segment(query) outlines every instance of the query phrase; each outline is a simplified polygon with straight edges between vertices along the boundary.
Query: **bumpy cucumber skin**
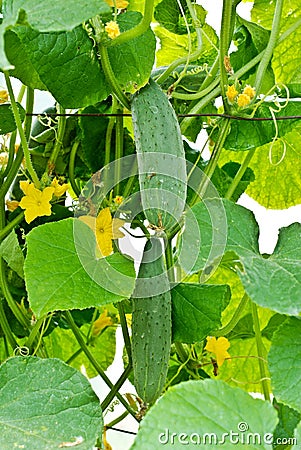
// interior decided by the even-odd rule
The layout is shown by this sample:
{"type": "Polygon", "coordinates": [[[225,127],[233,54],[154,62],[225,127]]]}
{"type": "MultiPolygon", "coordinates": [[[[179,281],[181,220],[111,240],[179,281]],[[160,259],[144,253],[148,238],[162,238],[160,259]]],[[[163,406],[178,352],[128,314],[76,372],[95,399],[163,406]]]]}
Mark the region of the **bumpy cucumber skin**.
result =
{"type": "Polygon", "coordinates": [[[160,241],[156,238],[151,238],[146,244],[138,276],[139,281],[144,278],[152,279],[159,275],[163,293],[154,296],[141,298],[132,297],[132,356],[134,376],[134,384],[138,395],[146,404],[153,404],[160,395],[164,387],[167,375],[171,344],[171,297],[169,287],[169,283],[167,275],[164,271],[163,259],[160,241]],[[155,260],[149,261],[149,256],[153,256],[155,260]]]}
{"type": "Polygon", "coordinates": [[[187,191],[187,179],[184,147],[180,129],[176,115],[166,95],[155,81],[150,79],[149,83],[133,96],[131,106],[139,173],[139,180],[142,204],[146,217],[152,225],[168,230],[178,221],[184,210],[187,191]]]}

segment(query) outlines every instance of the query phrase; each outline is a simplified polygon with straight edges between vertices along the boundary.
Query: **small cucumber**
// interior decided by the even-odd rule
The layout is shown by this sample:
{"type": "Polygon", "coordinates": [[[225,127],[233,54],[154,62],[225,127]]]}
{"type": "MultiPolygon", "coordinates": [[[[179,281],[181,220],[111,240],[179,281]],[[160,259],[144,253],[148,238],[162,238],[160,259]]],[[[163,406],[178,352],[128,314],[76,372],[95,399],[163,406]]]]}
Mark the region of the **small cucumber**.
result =
{"type": "Polygon", "coordinates": [[[131,106],[135,140],[137,155],[142,206],[146,217],[152,226],[168,230],[178,221],[184,210],[187,190],[187,179],[184,147],[179,124],[175,112],[166,95],[155,81],[150,79],[149,83],[133,95],[131,106]]]}
{"type": "Polygon", "coordinates": [[[167,274],[165,270],[160,240],[153,236],[145,245],[142,261],[139,270],[135,292],[132,298],[132,356],[134,376],[134,383],[138,396],[147,404],[153,404],[161,393],[164,387],[167,375],[171,344],[171,298],[169,282],[167,274]],[[142,289],[144,285],[145,297],[137,297],[142,289]],[[151,295],[151,291],[155,291],[156,295],[151,295]]]}

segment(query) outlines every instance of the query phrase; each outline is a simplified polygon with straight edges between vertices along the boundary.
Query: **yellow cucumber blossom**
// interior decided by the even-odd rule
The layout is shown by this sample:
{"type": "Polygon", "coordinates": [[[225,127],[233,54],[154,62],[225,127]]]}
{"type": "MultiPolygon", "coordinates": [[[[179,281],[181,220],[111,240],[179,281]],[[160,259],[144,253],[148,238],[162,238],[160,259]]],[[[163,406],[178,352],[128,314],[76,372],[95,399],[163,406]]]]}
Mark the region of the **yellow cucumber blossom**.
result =
{"type": "Polygon", "coordinates": [[[121,9],[123,9],[127,7],[129,3],[128,1],[124,0],[105,0],[107,4],[111,7],[117,6],[116,7],[116,8],[121,9]]]}
{"type": "Polygon", "coordinates": [[[51,183],[51,188],[52,186],[55,190],[54,191],[54,196],[57,197],[61,197],[66,192],[69,187],[69,185],[65,183],[66,184],[59,184],[59,181],[55,178],[54,178],[51,183]]]}
{"type": "Polygon", "coordinates": [[[107,327],[107,326],[111,326],[114,324],[112,319],[108,314],[108,312],[106,308],[101,314],[97,320],[93,323],[92,331],[92,335],[95,337],[99,335],[103,329],[107,327]]]}
{"type": "Polygon", "coordinates": [[[2,89],[1,91],[0,89],[0,104],[4,103],[8,101],[8,92],[6,90],[2,89]]]}
{"type": "Polygon", "coordinates": [[[249,105],[251,101],[251,99],[249,95],[243,93],[239,95],[237,99],[237,103],[239,107],[244,107],[249,105]]]}
{"type": "Polygon", "coordinates": [[[122,220],[117,218],[112,219],[111,213],[108,207],[100,211],[97,217],[87,216],[82,216],[78,218],[91,228],[95,235],[98,246],[100,252],[102,257],[109,256],[113,251],[112,239],[115,239],[124,237],[124,234],[118,229],[126,223],[122,220]]]}
{"type": "Polygon", "coordinates": [[[227,357],[230,357],[230,355],[227,351],[230,346],[228,339],[224,337],[220,337],[217,339],[214,337],[209,336],[208,338],[207,336],[207,343],[204,349],[215,354],[218,367],[221,367],[227,357]]]}
{"type": "Polygon", "coordinates": [[[114,203],[117,205],[121,205],[123,201],[123,197],[119,195],[117,195],[114,199],[114,203]]]}
{"type": "Polygon", "coordinates": [[[15,211],[18,207],[19,206],[19,202],[15,200],[6,200],[6,203],[5,201],[7,208],[7,210],[11,212],[15,211]]]}
{"type": "Polygon", "coordinates": [[[243,94],[248,95],[252,100],[255,96],[256,92],[254,88],[249,85],[246,85],[244,89],[243,90],[243,94]]]}
{"type": "Polygon", "coordinates": [[[235,87],[234,85],[229,85],[226,94],[227,98],[231,104],[232,103],[235,101],[235,100],[238,94],[238,92],[235,87]]]}
{"type": "Polygon", "coordinates": [[[108,35],[110,39],[113,39],[119,36],[120,35],[120,31],[118,23],[114,21],[109,21],[111,22],[106,23],[105,28],[105,30],[108,35]]]}
{"type": "Polygon", "coordinates": [[[25,209],[25,219],[27,223],[31,222],[36,218],[40,216],[51,216],[51,206],[50,201],[52,198],[55,189],[52,187],[47,187],[42,191],[36,188],[35,188],[34,184],[28,181],[20,181],[20,189],[24,192],[25,196],[20,200],[19,206],[23,209],[25,209]]]}

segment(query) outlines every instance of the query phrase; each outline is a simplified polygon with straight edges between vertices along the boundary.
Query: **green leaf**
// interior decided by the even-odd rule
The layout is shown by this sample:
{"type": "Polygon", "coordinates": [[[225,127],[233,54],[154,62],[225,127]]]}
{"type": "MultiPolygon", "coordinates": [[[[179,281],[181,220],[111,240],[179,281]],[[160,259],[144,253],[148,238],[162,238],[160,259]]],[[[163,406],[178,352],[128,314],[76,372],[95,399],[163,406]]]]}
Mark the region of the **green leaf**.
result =
{"type": "Polygon", "coordinates": [[[103,0],[72,0],[63,3],[59,0],[54,0],[46,4],[36,0],[4,0],[2,9],[3,15],[3,22],[0,26],[0,68],[3,70],[9,70],[15,68],[7,58],[4,47],[4,35],[7,30],[17,24],[30,24],[32,27],[41,32],[66,31],[71,30],[76,26],[89,19],[97,14],[109,14],[111,10],[107,3],[103,0]]]}
{"type": "Polygon", "coordinates": [[[0,256],[5,260],[9,267],[13,270],[22,278],[24,278],[24,273],[23,269],[24,263],[24,256],[19,244],[17,236],[14,230],[0,243],[0,256]]]}
{"type": "Polygon", "coordinates": [[[3,12],[4,20],[14,24],[18,18],[25,23],[29,23],[34,28],[42,32],[51,31],[71,30],[76,26],[89,19],[97,14],[109,14],[111,10],[105,0],[69,0],[66,2],[61,2],[61,0],[54,0],[46,3],[39,0],[3,0],[3,12]]]}
{"type": "MultiPolygon", "coordinates": [[[[246,193],[266,208],[277,209],[285,209],[301,203],[301,182],[299,174],[301,170],[300,146],[301,132],[300,125],[275,142],[273,146],[269,143],[256,149],[249,166],[253,170],[255,177],[255,181],[248,186],[246,193]]],[[[233,161],[242,162],[246,155],[244,152],[224,152],[220,162],[222,164],[228,161],[233,161]]]]}
{"type": "MultiPolygon", "coordinates": [[[[156,36],[160,39],[160,48],[157,52],[156,56],[157,66],[166,66],[181,57],[186,56],[188,57],[189,49],[189,39],[187,35],[179,35],[170,31],[158,25],[155,29],[156,36]]],[[[204,64],[211,65],[216,57],[217,51],[218,39],[216,34],[212,27],[205,23],[202,28],[203,32],[202,52],[197,62],[199,64],[204,64]]],[[[195,51],[197,47],[197,37],[195,32],[190,34],[192,51],[195,51]]]]}
{"type": "MultiPolygon", "coordinates": [[[[222,366],[218,370],[218,378],[225,381],[232,386],[238,387],[248,392],[255,392],[262,393],[261,376],[257,356],[258,355],[257,346],[255,338],[239,339],[231,339],[228,337],[230,340],[230,347],[228,351],[232,358],[231,360],[226,360],[222,366]]],[[[270,342],[263,338],[263,342],[266,352],[270,349],[270,342]]],[[[212,368],[208,369],[209,365],[205,370],[212,376],[213,374],[212,368]]]]}
{"type": "Polygon", "coordinates": [[[110,93],[103,73],[100,69],[99,63],[93,49],[93,43],[82,26],[77,27],[70,31],[65,31],[54,33],[42,33],[25,26],[16,26],[5,36],[8,41],[7,47],[17,36],[25,52],[25,63],[22,54],[15,48],[9,50],[8,54],[16,68],[11,75],[18,77],[23,83],[28,82],[30,87],[35,88],[40,87],[40,82],[44,85],[61,105],[66,108],[78,108],[96,103],[106,98],[110,93]],[[31,68],[33,68],[33,78],[29,79],[31,68]]]}
{"type": "Polygon", "coordinates": [[[1,413],[1,425],[0,446],[2,450],[10,450],[14,448],[24,448],[32,450],[39,450],[43,449],[52,450],[67,446],[62,443],[74,443],[78,441],[77,448],[84,450],[91,450],[97,439],[101,438],[102,414],[97,396],[93,391],[89,382],[81,373],[56,359],[42,359],[35,357],[15,357],[7,360],[0,368],[1,413]]]}
{"type": "MultiPolygon", "coordinates": [[[[7,103],[2,103],[4,104],[0,104],[0,134],[6,134],[16,130],[17,126],[16,125],[14,116],[11,105],[7,103]]],[[[18,103],[18,108],[21,119],[23,121],[25,117],[25,111],[23,107],[18,103]]]]}
{"type": "MultiPolygon", "coordinates": [[[[115,75],[120,85],[128,92],[134,92],[138,89],[146,84],[150,76],[155,57],[156,41],[153,31],[149,28],[145,33],[138,37],[118,46],[108,47],[109,58],[115,75]]],[[[131,29],[136,25],[141,22],[142,15],[137,12],[131,11],[118,16],[118,22],[121,32],[131,29]]]]}
{"type": "Polygon", "coordinates": [[[27,235],[27,244],[28,250],[24,269],[29,301],[32,309],[38,317],[48,312],[58,310],[83,309],[95,306],[99,306],[129,298],[134,288],[135,274],[132,261],[117,253],[106,258],[98,259],[95,256],[96,241],[92,230],[79,220],[70,218],[50,223],[35,228],[27,235]]]}
{"type": "MultiPolygon", "coordinates": [[[[301,15],[301,6],[299,0],[291,0],[283,3],[280,35],[291,27],[295,27],[292,33],[291,33],[275,47],[272,60],[272,67],[275,75],[276,83],[288,85],[289,88],[296,88],[300,93],[301,83],[301,71],[300,67],[301,59],[301,30],[299,22],[301,15]]],[[[267,29],[271,29],[275,5],[275,0],[255,0],[252,12],[252,19],[267,29]]]]}
{"type": "MultiPolygon", "coordinates": [[[[275,125],[273,121],[247,121],[233,120],[231,123],[231,129],[225,141],[224,146],[225,150],[244,151],[254,149],[272,141],[276,135],[275,125]]],[[[274,113],[276,118],[279,116],[300,116],[301,112],[301,106],[299,101],[289,101],[287,105],[278,112],[274,113]]],[[[288,133],[293,130],[298,119],[290,119],[290,120],[277,121],[277,135],[278,141],[288,133]]],[[[258,108],[254,117],[268,117],[272,118],[272,114],[269,108],[275,108],[275,104],[271,103],[265,103],[258,108]]],[[[276,165],[279,160],[276,155],[275,162],[276,165]]],[[[213,134],[213,139],[216,137],[213,134]]]]}
{"type": "Polygon", "coordinates": [[[180,256],[180,263],[186,271],[195,272],[203,270],[203,275],[207,276],[220,261],[225,252],[233,252],[238,256],[243,267],[237,266],[237,271],[247,293],[252,300],[259,305],[273,310],[282,314],[297,315],[301,310],[300,288],[301,282],[301,261],[299,247],[301,235],[301,225],[297,223],[293,224],[286,228],[281,229],[277,245],[273,254],[267,258],[259,254],[258,243],[259,229],[252,213],[245,208],[226,200],[210,199],[197,204],[187,213],[185,228],[182,238],[182,246],[180,256]],[[221,218],[226,211],[227,225],[221,218]],[[223,244],[222,238],[226,238],[223,244]]]}
{"type": "Polygon", "coordinates": [[[301,368],[300,364],[301,356],[301,323],[300,319],[291,317],[274,333],[271,348],[268,357],[268,361],[271,378],[273,389],[276,400],[301,412],[300,384],[301,382],[301,368]]]}
{"type": "Polygon", "coordinates": [[[172,300],[172,313],[173,341],[188,343],[200,342],[213,331],[218,329],[221,325],[221,314],[229,302],[230,298],[230,292],[228,286],[224,285],[202,285],[194,283],[179,283],[171,290],[172,300]]]}
{"type": "Polygon", "coordinates": [[[132,448],[134,450],[152,450],[164,444],[165,448],[179,450],[186,444],[187,448],[193,448],[198,445],[207,450],[220,446],[226,450],[234,449],[228,433],[238,433],[236,444],[247,438],[247,434],[238,431],[245,426],[250,436],[249,448],[256,449],[270,449],[271,435],[277,423],[277,414],[271,404],[253,398],[248,394],[240,389],[231,387],[222,381],[210,380],[190,381],[184,382],[170,388],[157,404],[153,406],[141,423],[139,431],[132,448]],[[254,433],[261,436],[261,445],[254,439],[254,433]]]}
{"type": "MultiPolygon", "coordinates": [[[[301,414],[285,405],[278,403],[274,400],[273,403],[278,412],[279,422],[274,432],[274,442],[280,441],[284,442],[293,437],[294,434],[294,430],[298,424],[301,418],[301,414]]],[[[285,449],[291,447],[284,444],[282,445],[280,444],[273,447],[277,450],[285,449]]]]}

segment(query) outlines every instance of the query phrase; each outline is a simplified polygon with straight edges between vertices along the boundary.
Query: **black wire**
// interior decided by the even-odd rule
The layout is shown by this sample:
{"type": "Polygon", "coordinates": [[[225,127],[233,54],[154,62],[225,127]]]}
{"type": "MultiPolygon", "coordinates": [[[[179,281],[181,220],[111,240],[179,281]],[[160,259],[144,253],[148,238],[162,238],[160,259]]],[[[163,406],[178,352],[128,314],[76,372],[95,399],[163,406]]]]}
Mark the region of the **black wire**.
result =
{"type": "Polygon", "coordinates": [[[124,433],[126,434],[135,435],[136,437],[137,433],[131,431],[123,430],[118,428],[112,427],[106,427],[107,430],[111,430],[124,433]]]}
{"type": "MultiPolygon", "coordinates": [[[[194,114],[178,114],[178,117],[215,117],[228,118],[233,120],[250,121],[256,121],[293,120],[301,120],[301,115],[291,116],[260,117],[236,116],[227,114],[217,113],[196,113],[194,114]]],[[[119,117],[121,116],[130,118],[131,114],[109,113],[68,113],[64,114],[56,113],[47,113],[43,112],[41,113],[26,113],[26,116],[41,116],[58,117],[62,116],[73,117],[89,117],[87,116],[96,117],[119,117]]]]}

